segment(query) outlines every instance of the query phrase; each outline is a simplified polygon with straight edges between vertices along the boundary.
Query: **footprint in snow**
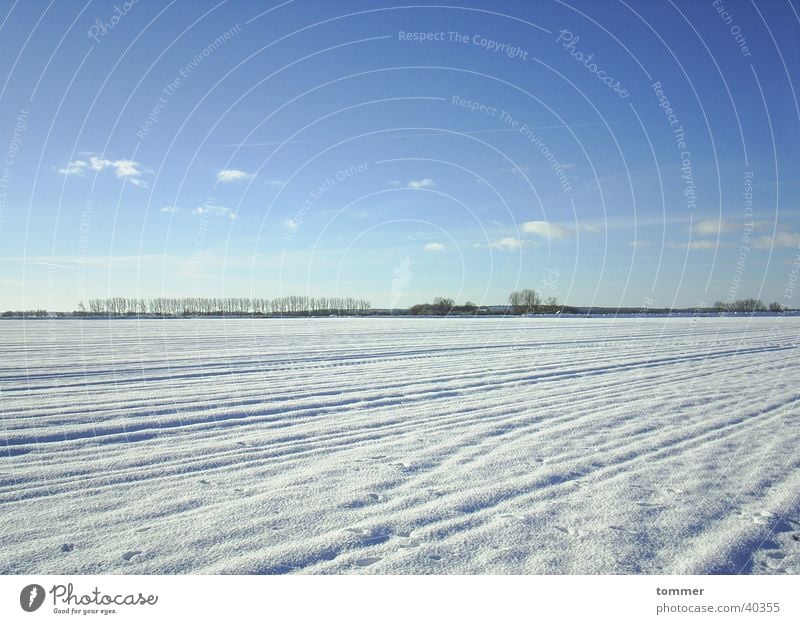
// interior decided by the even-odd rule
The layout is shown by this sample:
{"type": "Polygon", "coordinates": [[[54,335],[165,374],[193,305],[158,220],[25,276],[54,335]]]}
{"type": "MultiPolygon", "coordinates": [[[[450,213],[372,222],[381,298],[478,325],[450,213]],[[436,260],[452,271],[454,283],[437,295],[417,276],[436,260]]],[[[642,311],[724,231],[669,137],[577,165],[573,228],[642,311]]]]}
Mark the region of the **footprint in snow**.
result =
{"type": "Polygon", "coordinates": [[[372,529],[348,528],[344,530],[353,534],[360,539],[363,544],[374,545],[388,541],[391,537],[391,535],[387,533],[375,533],[372,529]]]}
{"type": "Polygon", "coordinates": [[[582,536],[581,532],[577,529],[573,527],[569,527],[555,526],[556,529],[567,535],[571,537],[578,538],[582,536]]]}
{"type": "Polygon", "coordinates": [[[754,513],[747,512],[740,509],[735,512],[735,514],[744,520],[749,520],[758,525],[768,525],[776,519],[776,515],[766,510],[761,510],[754,513]]]}
{"type": "Polygon", "coordinates": [[[123,560],[127,561],[131,561],[136,559],[138,556],[142,554],[142,551],[134,550],[133,550],[125,552],[122,556],[123,560]]]}
{"type": "Polygon", "coordinates": [[[60,546],[60,551],[63,552],[72,552],[74,549],[74,544],[70,543],[65,543],[60,546]]]}
{"type": "Polygon", "coordinates": [[[765,510],[762,510],[757,512],[752,515],[752,520],[754,524],[763,525],[767,525],[776,517],[775,514],[765,510]]]}
{"type": "Polygon", "coordinates": [[[365,557],[367,558],[362,558],[355,561],[355,564],[360,567],[365,567],[370,566],[376,563],[382,559],[379,557],[365,557]]]}
{"type": "Polygon", "coordinates": [[[352,509],[356,509],[387,501],[386,497],[378,493],[370,492],[363,497],[354,499],[342,504],[342,508],[352,509]]]}

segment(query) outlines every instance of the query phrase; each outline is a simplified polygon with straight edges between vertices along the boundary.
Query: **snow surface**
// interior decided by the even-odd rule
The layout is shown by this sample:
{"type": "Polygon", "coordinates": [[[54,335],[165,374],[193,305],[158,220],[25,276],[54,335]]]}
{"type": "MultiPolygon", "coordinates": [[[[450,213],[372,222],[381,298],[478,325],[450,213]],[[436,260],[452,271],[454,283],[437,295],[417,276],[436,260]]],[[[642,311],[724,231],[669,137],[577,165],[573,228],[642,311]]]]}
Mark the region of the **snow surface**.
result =
{"type": "Polygon", "coordinates": [[[0,573],[534,573],[800,573],[800,395],[799,318],[780,318],[320,319],[8,321],[0,325],[0,573]]]}

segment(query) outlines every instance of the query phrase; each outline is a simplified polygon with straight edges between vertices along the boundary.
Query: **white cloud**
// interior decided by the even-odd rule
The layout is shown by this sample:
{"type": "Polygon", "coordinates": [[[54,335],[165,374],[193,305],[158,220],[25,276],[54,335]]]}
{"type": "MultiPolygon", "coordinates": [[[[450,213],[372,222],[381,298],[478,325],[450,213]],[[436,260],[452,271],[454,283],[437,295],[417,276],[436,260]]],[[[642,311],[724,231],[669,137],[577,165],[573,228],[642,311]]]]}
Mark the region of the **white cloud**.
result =
{"type": "Polygon", "coordinates": [[[238,216],[226,207],[208,203],[197,207],[192,210],[192,214],[226,217],[234,221],[238,216]]]}
{"type": "Polygon", "coordinates": [[[64,175],[83,175],[84,172],[87,166],[87,162],[82,160],[76,160],[71,162],[65,167],[57,170],[58,172],[64,175]]]}
{"type": "Polygon", "coordinates": [[[650,241],[644,240],[634,240],[629,242],[629,245],[635,249],[638,249],[644,247],[649,246],[652,244],[650,241]]]}
{"type": "Polygon", "coordinates": [[[425,244],[424,249],[427,252],[435,252],[444,251],[448,248],[445,244],[436,242],[425,244]]]}
{"type": "Polygon", "coordinates": [[[299,227],[299,222],[294,219],[287,218],[283,220],[283,225],[291,232],[296,232],[299,227]]]}
{"type": "Polygon", "coordinates": [[[667,243],[668,247],[679,249],[686,249],[687,247],[692,250],[711,250],[719,248],[736,246],[732,243],[719,243],[715,240],[696,240],[689,243],[685,242],[671,242],[667,243]]]}
{"type": "Polygon", "coordinates": [[[169,213],[173,214],[179,212],[180,210],[177,206],[173,206],[169,205],[171,206],[164,206],[160,208],[160,212],[169,213]]]}
{"type": "Polygon", "coordinates": [[[229,183],[236,182],[252,178],[254,175],[241,170],[233,169],[226,170],[219,170],[216,175],[218,181],[224,183],[229,183]]]}
{"type": "Polygon", "coordinates": [[[407,184],[407,188],[418,189],[427,188],[435,186],[435,182],[430,178],[425,178],[420,180],[410,180],[407,184]]]}
{"type": "Polygon", "coordinates": [[[490,246],[504,251],[517,251],[524,247],[535,246],[537,244],[533,241],[511,237],[505,237],[491,243],[490,246]]]}
{"type": "Polygon", "coordinates": [[[571,236],[570,230],[561,224],[544,221],[530,221],[522,224],[522,232],[534,234],[545,238],[554,239],[564,239],[571,236]]]}
{"type": "Polygon", "coordinates": [[[785,232],[777,232],[774,237],[765,235],[755,239],[753,243],[756,248],[765,249],[787,247],[800,248],[800,234],[785,232]]]}
{"type": "Polygon", "coordinates": [[[742,229],[742,225],[734,222],[730,222],[717,219],[708,219],[697,222],[693,227],[694,233],[704,235],[713,235],[719,233],[739,231],[742,229]]]}
{"type": "Polygon", "coordinates": [[[125,159],[113,161],[93,155],[91,155],[88,162],[83,160],[76,160],[72,161],[65,167],[57,170],[64,175],[83,175],[89,169],[99,173],[105,169],[110,168],[114,170],[117,177],[127,179],[135,185],[147,188],[147,183],[141,179],[142,171],[139,167],[139,163],[135,161],[125,159]]]}

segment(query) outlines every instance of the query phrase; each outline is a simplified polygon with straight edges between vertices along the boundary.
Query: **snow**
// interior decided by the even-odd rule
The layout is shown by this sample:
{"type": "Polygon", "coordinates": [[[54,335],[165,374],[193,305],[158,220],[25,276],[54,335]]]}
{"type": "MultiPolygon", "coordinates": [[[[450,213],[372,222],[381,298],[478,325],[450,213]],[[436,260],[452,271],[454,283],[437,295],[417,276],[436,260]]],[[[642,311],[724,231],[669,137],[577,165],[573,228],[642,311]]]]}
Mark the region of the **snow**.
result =
{"type": "Polygon", "coordinates": [[[436,573],[611,574],[800,573],[800,360],[797,347],[800,317],[690,318],[319,319],[4,321],[0,330],[0,574],[204,573],[436,573]]]}

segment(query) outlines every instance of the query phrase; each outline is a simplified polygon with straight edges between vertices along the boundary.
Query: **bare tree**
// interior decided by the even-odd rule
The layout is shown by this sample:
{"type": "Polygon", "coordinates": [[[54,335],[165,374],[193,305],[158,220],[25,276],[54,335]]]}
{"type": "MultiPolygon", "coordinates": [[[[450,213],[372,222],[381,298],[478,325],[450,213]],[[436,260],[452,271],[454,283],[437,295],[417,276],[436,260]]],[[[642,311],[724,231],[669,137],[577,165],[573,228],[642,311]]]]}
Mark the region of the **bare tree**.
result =
{"type": "Polygon", "coordinates": [[[433,307],[436,313],[440,315],[445,315],[449,313],[453,307],[455,302],[452,298],[448,298],[436,297],[433,301],[433,307]]]}

